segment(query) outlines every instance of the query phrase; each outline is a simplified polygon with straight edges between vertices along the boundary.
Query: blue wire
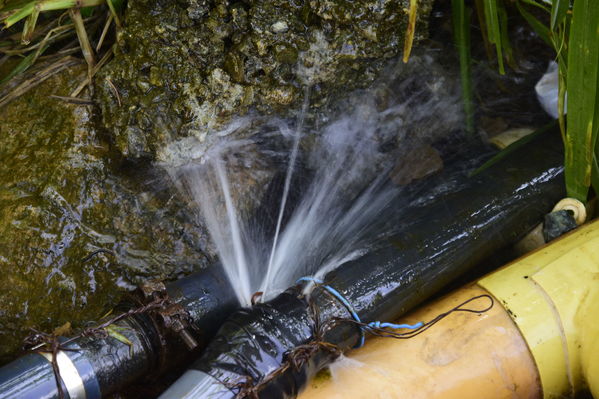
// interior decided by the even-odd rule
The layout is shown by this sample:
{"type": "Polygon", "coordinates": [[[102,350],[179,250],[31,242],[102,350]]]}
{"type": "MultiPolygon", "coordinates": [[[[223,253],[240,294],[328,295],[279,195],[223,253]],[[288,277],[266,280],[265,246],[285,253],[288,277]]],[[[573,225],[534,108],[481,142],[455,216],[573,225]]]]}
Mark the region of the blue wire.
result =
{"type": "Polygon", "coordinates": [[[421,328],[424,324],[423,322],[419,322],[413,325],[407,324],[380,323],[380,321],[376,321],[368,324],[370,328],[380,329],[384,328],[399,329],[416,329],[421,328]]]}
{"type": "MultiPolygon", "coordinates": [[[[330,293],[344,305],[350,313],[355,322],[362,323],[361,320],[351,304],[341,293],[329,285],[325,285],[322,280],[311,277],[302,277],[295,282],[298,283],[307,281],[322,285],[322,287],[330,293]]],[[[382,329],[386,328],[397,329],[416,329],[421,328],[424,324],[423,322],[419,322],[413,325],[407,324],[396,324],[377,321],[368,323],[368,327],[360,326],[361,335],[359,341],[354,348],[359,348],[363,346],[365,342],[364,330],[367,328],[374,329],[382,329]]]]}

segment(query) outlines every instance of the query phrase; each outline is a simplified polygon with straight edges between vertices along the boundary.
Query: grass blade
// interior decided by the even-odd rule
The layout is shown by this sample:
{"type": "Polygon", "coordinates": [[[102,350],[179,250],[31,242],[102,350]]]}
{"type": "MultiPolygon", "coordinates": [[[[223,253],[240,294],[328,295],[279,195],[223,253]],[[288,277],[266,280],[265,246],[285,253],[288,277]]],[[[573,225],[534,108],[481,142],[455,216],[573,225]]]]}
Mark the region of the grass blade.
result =
{"type": "Polygon", "coordinates": [[[0,108],[42,83],[49,78],[70,67],[81,63],[81,61],[75,58],[68,56],[66,56],[52,63],[48,66],[37,72],[30,78],[22,82],[8,93],[4,95],[0,96],[0,108]]]}
{"type": "Polygon", "coordinates": [[[64,10],[76,7],[87,7],[100,5],[105,3],[105,0],[36,0],[38,1],[20,2],[12,3],[0,9],[0,20],[4,21],[5,27],[9,27],[25,18],[29,17],[34,11],[40,12],[58,10],[64,10]]]}
{"type": "Polygon", "coordinates": [[[503,62],[502,45],[501,40],[502,38],[500,26],[499,15],[497,5],[497,0],[484,0],[484,10],[487,27],[487,35],[490,43],[495,44],[498,65],[500,74],[505,74],[505,71],[503,62]]]}
{"type": "Polygon", "coordinates": [[[474,3],[475,8],[482,38],[483,38],[483,42],[487,56],[490,61],[493,59],[493,51],[491,47],[491,43],[489,41],[487,32],[488,30],[487,24],[485,20],[484,7],[483,0],[475,0],[474,3]]]}
{"type": "Polygon", "coordinates": [[[487,36],[489,39],[489,43],[495,44],[495,51],[497,54],[497,63],[499,66],[499,73],[505,76],[505,69],[503,66],[503,57],[501,41],[501,28],[499,22],[499,14],[497,11],[497,0],[484,0],[485,19],[487,23],[487,36]]]}
{"type": "Polygon", "coordinates": [[[474,135],[474,109],[473,96],[471,82],[471,66],[470,43],[470,31],[471,9],[464,4],[464,0],[452,0],[452,17],[454,41],[459,53],[460,69],[460,77],[464,110],[466,117],[466,132],[470,135],[474,135]]]}
{"type": "Polygon", "coordinates": [[[84,57],[88,65],[89,76],[93,75],[91,71],[92,71],[95,64],[94,52],[88,37],[82,17],[79,9],[69,9],[70,16],[74,23],[77,35],[81,48],[84,57]]]}
{"type": "Polygon", "coordinates": [[[32,35],[34,34],[40,12],[35,6],[34,9],[26,20],[23,28],[21,42],[26,45],[30,43],[32,35]]]}
{"type": "Polygon", "coordinates": [[[0,85],[5,83],[17,75],[25,71],[32,65],[35,53],[31,53],[20,61],[5,77],[0,80],[0,85]]]}
{"type": "Polygon", "coordinates": [[[593,164],[591,177],[591,181],[595,196],[599,195],[599,163],[597,159],[598,158],[598,154],[597,153],[599,152],[596,148],[595,153],[593,159],[593,164]]]}
{"type": "Polygon", "coordinates": [[[525,136],[509,145],[495,155],[474,171],[471,173],[470,178],[478,174],[499,162],[513,152],[524,145],[530,142],[540,135],[553,130],[557,127],[557,123],[553,121],[548,124],[525,136]]]}
{"type": "MultiPolygon", "coordinates": [[[[550,8],[546,8],[548,7],[544,3],[540,3],[536,0],[522,0],[523,3],[542,9],[542,10],[547,12],[550,13],[550,8]]],[[[547,5],[551,8],[551,4],[547,5]]]]}
{"type": "Polygon", "coordinates": [[[533,14],[526,10],[526,8],[520,4],[520,1],[516,1],[516,6],[519,12],[522,16],[536,33],[544,42],[550,46],[552,46],[552,43],[550,39],[550,31],[545,24],[541,23],[533,14]]]}
{"type": "Polygon", "coordinates": [[[513,55],[513,51],[510,43],[508,31],[508,16],[503,3],[499,3],[497,9],[499,18],[500,26],[501,43],[502,51],[508,64],[512,69],[517,70],[517,64],[513,55]]]}
{"type": "Polygon", "coordinates": [[[37,4],[41,11],[64,10],[64,9],[89,7],[104,4],[105,0],[42,0],[37,4]]]}
{"type": "Polygon", "coordinates": [[[415,33],[417,12],[418,6],[418,0],[410,0],[409,17],[408,24],[406,32],[404,41],[403,60],[404,64],[408,62],[413,44],[414,35],[415,33]]]}
{"type": "Polygon", "coordinates": [[[582,201],[586,201],[591,181],[591,175],[594,159],[594,153],[599,127],[599,105],[597,89],[599,85],[599,2],[595,0],[575,0],[570,27],[568,53],[567,85],[568,93],[567,131],[565,144],[566,187],[569,195],[582,201]]]}
{"type": "Polygon", "coordinates": [[[551,10],[550,30],[555,31],[557,27],[564,19],[569,8],[570,0],[553,0],[551,10]]]}
{"type": "Polygon", "coordinates": [[[118,8],[122,7],[120,3],[114,0],[106,0],[106,2],[108,6],[113,18],[114,18],[116,26],[120,29],[122,27],[117,10],[117,8],[118,8]]]}
{"type": "Polygon", "coordinates": [[[35,2],[31,2],[18,9],[16,9],[6,14],[6,16],[4,19],[4,23],[6,28],[10,27],[21,20],[27,17],[32,13],[35,6],[35,2]]]}

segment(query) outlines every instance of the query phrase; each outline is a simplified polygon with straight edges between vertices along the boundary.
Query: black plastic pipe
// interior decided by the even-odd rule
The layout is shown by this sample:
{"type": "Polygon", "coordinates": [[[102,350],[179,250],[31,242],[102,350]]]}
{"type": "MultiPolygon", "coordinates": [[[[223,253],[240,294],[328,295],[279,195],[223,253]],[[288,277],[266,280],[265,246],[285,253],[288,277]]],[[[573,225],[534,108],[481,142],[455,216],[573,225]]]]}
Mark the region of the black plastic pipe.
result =
{"type": "MultiPolygon", "coordinates": [[[[166,293],[171,305],[152,313],[138,314],[117,322],[118,332],[131,342],[130,346],[114,338],[83,337],[71,342],[66,338],[60,338],[64,342],[69,342],[64,350],[59,351],[56,359],[59,367],[63,392],[66,398],[98,399],[119,391],[144,377],[156,376],[175,365],[194,360],[190,355],[203,349],[227,317],[240,307],[234,292],[220,264],[214,264],[209,268],[168,284],[150,283],[141,287],[137,297],[130,298],[116,308],[123,313],[166,293]],[[192,353],[190,347],[196,348],[192,353]]],[[[28,354],[0,368],[0,399],[18,398],[29,399],[45,398],[50,399],[58,398],[59,394],[50,355],[39,353],[28,354]]],[[[276,210],[283,189],[284,173],[274,176],[254,216],[253,222],[265,235],[274,230],[277,216],[271,216],[276,210]]],[[[288,203],[292,207],[305,184],[304,178],[310,174],[306,173],[295,178],[288,203]]]]}
{"type": "MultiPolygon", "coordinates": [[[[462,172],[445,178],[462,183],[446,188],[436,188],[409,206],[404,218],[405,223],[398,228],[398,233],[386,239],[384,245],[360,258],[345,264],[324,277],[325,283],[339,292],[346,299],[362,321],[391,321],[440,290],[447,283],[496,251],[516,241],[538,224],[555,203],[564,196],[562,144],[558,135],[550,132],[529,143],[478,174],[471,176],[462,172]]],[[[322,324],[333,318],[353,318],[346,306],[321,286],[316,286],[308,296],[304,296],[302,286],[296,286],[269,302],[238,311],[227,320],[199,360],[173,385],[160,397],[164,399],[193,398],[230,398],[237,397],[284,398],[295,397],[307,380],[334,358],[336,354],[319,349],[297,367],[281,368],[293,350],[316,339],[335,345],[342,352],[360,342],[362,331],[353,323],[338,323],[321,338],[315,332],[316,319],[322,324]]]]}
{"type": "MultiPolygon", "coordinates": [[[[220,266],[215,266],[166,285],[145,286],[145,293],[149,302],[154,295],[168,295],[169,305],[157,311],[133,315],[115,323],[120,328],[118,332],[130,341],[130,345],[112,337],[82,337],[65,345],[65,349],[58,352],[56,358],[65,399],[97,399],[120,390],[141,377],[156,373],[162,369],[172,366],[186,357],[185,344],[202,348],[214,334],[225,318],[240,306],[220,266]]],[[[0,368],[0,399],[51,399],[60,397],[51,361],[52,355],[40,353],[28,354],[0,368]]],[[[127,303],[122,306],[124,311],[138,305],[127,303]]]]}

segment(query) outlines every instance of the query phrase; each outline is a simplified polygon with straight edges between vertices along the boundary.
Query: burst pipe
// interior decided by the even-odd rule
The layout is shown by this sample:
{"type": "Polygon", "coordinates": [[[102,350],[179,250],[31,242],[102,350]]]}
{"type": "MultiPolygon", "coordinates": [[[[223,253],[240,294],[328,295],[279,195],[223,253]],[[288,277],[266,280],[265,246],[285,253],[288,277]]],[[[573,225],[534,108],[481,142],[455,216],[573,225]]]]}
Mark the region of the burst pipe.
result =
{"type": "Polygon", "coordinates": [[[400,323],[413,323],[431,318],[475,295],[492,294],[496,299],[494,308],[482,315],[458,314],[448,317],[423,334],[407,340],[375,338],[364,347],[351,353],[351,360],[343,360],[331,368],[332,379],[321,378],[313,383],[300,395],[300,399],[342,398],[355,399],[377,397],[407,397],[417,399],[477,399],[484,395],[487,399],[522,398],[543,398],[547,399],[571,397],[589,389],[594,397],[599,397],[599,233],[599,221],[595,221],[568,234],[527,256],[481,279],[477,283],[458,290],[402,319],[400,323]]]}
{"type": "MultiPolygon", "coordinates": [[[[181,355],[186,352],[185,348],[203,347],[224,320],[238,305],[234,292],[218,267],[212,267],[164,286],[160,283],[145,285],[142,290],[147,302],[157,295],[171,299],[169,305],[155,312],[132,315],[114,324],[121,328],[117,331],[129,340],[131,345],[111,337],[81,337],[66,345],[67,349],[58,351],[56,358],[59,369],[63,391],[68,399],[97,399],[120,390],[137,379],[171,366],[189,356],[181,355]]],[[[0,399],[51,399],[58,398],[59,394],[51,362],[52,358],[50,354],[38,352],[25,355],[0,368],[0,399]]],[[[120,307],[125,311],[137,306],[137,299],[134,303],[123,303],[120,307]]],[[[60,338],[64,342],[68,338],[60,338]]]]}
{"type": "Polygon", "coordinates": [[[358,259],[347,263],[325,276],[325,285],[317,285],[305,296],[302,284],[290,289],[271,301],[236,313],[227,320],[204,353],[183,376],[162,395],[161,399],[196,398],[231,398],[235,397],[286,398],[295,397],[309,379],[337,356],[326,349],[310,353],[298,367],[284,367],[292,350],[315,340],[333,345],[340,351],[345,351],[360,343],[363,331],[351,323],[338,323],[324,334],[315,334],[314,327],[317,320],[321,326],[333,318],[359,319],[365,322],[393,320],[436,292],[450,281],[499,249],[515,241],[533,228],[564,194],[561,142],[557,134],[553,131],[511,153],[500,162],[469,178],[464,178],[458,188],[437,197],[432,196],[420,207],[414,206],[396,235],[386,239],[386,244],[358,259]],[[332,295],[327,286],[339,292],[339,296],[332,295]]]}
{"type": "MultiPolygon", "coordinates": [[[[119,328],[118,332],[132,344],[130,346],[112,337],[83,337],[68,343],[66,350],[59,351],[56,358],[61,379],[62,391],[70,398],[97,399],[118,391],[143,377],[156,376],[171,367],[191,360],[189,350],[201,351],[228,315],[240,306],[221,265],[215,264],[209,268],[165,285],[158,282],[149,282],[141,286],[136,295],[126,300],[115,309],[123,313],[153,300],[156,296],[168,298],[170,302],[168,306],[151,313],[133,315],[114,324],[119,328]]],[[[0,368],[0,399],[20,398],[25,399],[56,399],[59,394],[49,354],[38,352],[28,354],[0,368]]],[[[266,232],[272,228],[269,215],[280,195],[282,175],[275,175],[255,215],[255,222],[266,232]]],[[[298,190],[303,189],[304,181],[296,178],[289,205],[294,206],[298,190]]],[[[69,338],[61,337],[61,342],[67,342],[69,338]]]]}
{"type": "MultiPolygon", "coordinates": [[[[155,295],[168,297],[171,305],[151,314],[137,314],[114,324],[120,328],[118,332],[130,342],[130,346],[112,337],[84,337],[71,341],[66,337],[60,338],[62,342],[67,342],[65,350],[60,350],[56,358],[61,379],[62,390],[68,397],[93,399],[102,397],[118,391],[144,376],[156,375],[169,367],[188,359],[185,347],[201,350],[225,319],[239,306],[233,290],[223,272],[223,268],[215,264],[209,269],[165,285],[158,283],[141,286],[141,298],[121,304],[116,310],[124,312],[152,300],[155,295]]],[[[0,368],[0,399],[17,398],[31,399],[42,397],[50,399],[59,397],[50,355],[38,352],[26,355],[0,368]]],[[[260,223],[261,229],[266,231],[270,228],[268,214],[273,208],[272,202],[279,199],[280,176],[275,176],[257,212],[255,223],[260,223]]],[[[407,188],[412,198],[419,198],[421,187],[435,186],[440,177],[426,179],[407,188]]],[[[477,157],[483,159],[489,155],[479,146],[476,151],[477,157]]],[[[293,188],[300,191],[306,181],[296,181],[293,188]]],[[[297,198],[294,197],[290,203],[291,207],[297,198]]]]}

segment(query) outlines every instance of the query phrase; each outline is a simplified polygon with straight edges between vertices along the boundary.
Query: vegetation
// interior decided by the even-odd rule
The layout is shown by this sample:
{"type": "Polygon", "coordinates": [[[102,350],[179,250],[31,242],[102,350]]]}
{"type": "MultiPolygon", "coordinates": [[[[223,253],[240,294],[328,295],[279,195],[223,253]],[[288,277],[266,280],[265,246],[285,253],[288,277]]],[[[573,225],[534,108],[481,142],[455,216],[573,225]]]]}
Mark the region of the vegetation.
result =
{"type": "MultiPolygon", "coordinates": [[[[565,153],[566,187],[569,196],[586,202],[591,185],[597,194],[599,191],[599,145],[597,141],[599,128],[599,2],[594,0],[502,0],[474,0],[485,43],[490,47],[494,46],[499,72],[505,74],[505,63],[513,65],[514,61],[508,37],[506,5],[513,4],[543,41],[554,48],[559,68],[559,121],[564,143],[565,153]]],[[[460,57],[463,86],[465,110],[468,117],[468,129],[472,129],[473,108],[470,84],[469,53],[470,44],[469,37],[471,9],[464,0],[452,0],[454,36],[460,57]]]]}
{"type": "Polygon", "coordinates": [[[103,64],[107,62],[112,53],[110,45],[106,45],[106,39],[113,24],[120,28],[119,14],[122,8],[122,0],[0,0],[0,22],[4,25],[4,29],[10,29],[23,20],[21,31],[7,32],[0,42],[0,67],[4,64],[12,66],[0,80],[0,107],[67,67],[78,61],[70,55],[81,52],[88,66],[88,77],[69,96],[77,97],[103,64]],[[31,72],[32,78],[23,80],[20,84],[8,85],[18,77],[34,66],[39,61],[45,61],[37,65],[38,70],[31,72]],[[91,39],[88,30],[94,34],[91,39]]]}
{"type": "MultiPolygon", "coordinates": [[[[452,0],[454,38],[459,54],[467,132],[474,133],[474,106],[470,75],[470,26],[472,22],[472,5],[476,11],[484,40],[489,54],[493,54],[500,74],[504,74],[507,66],[516,65],[508,36],[508,7],[515,7],[541,38],[554,49],[559,68],[559,121],[565,149],[566,185],[569,196],[585,201],[592,186],[599,193],[599,144],[597,140],[599,127],[599,2],[594,0],[452,0]]],[[[88,77],[67,97],[73,101],[91,81],[98,70],[112,56],[112,48],[105,43],[111,26],[119,27],[123,0],[0,0],[0,21],[7,29],[24,20],[21,31],[5,36],[0,43],[0,64],[13,65],[0,80],[0,107],[51,76],[76,62],[71,54],[81,52],[88,67],[88,77]],[[32,72],[33,78],[23,80],[20,84],[7,84],[42,60],[46,61],[32,72]],[[51,17],[44,17],[50,11],[54,11],[51,17]]],[[[404,47],[404,61],[408,60],[413,42],[418,0],[410,0],[404,47]]]]}

